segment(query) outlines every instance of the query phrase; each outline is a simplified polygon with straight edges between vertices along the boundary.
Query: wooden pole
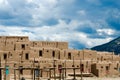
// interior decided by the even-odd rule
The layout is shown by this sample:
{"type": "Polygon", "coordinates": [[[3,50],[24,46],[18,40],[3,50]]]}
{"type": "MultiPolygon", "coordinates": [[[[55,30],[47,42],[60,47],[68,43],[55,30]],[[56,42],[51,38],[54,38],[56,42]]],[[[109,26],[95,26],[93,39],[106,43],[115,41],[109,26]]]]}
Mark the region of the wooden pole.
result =
{"type": "Polygon", "coordinates": [[[1,62],[1,55],[0,57],[0,80],[2,80],[2,73],[1,62]]]}
{"type": "Polygon", "coordinates": [[[74,76],[73,80],[76,80],[75,68],[74,57],[73,55],[73,70],[74,76]]]}
{"type": "Polygon", "coordinates": [[[82,69],[82,60],[80,58],[80,70],[81,76],[81,80],[83,80],[82,69]]]}
{"type": "Polygon", "coordinates": [[[7,57],[5,60],[5,74],[4,79],[6,80],[6,69],[7,57]]]}
{"type": "Polygon", "coordinates": [[[67,75],[66,66],[66,59],[65,62],[65,80],[66,78],[66,73],[67,75]]]}
{"type": "Polygon", "coordinates": [[[14,80],[16,80],[16,73],[15,69],[16,65],[15,67],[16,64],[14,62],[14,80]]]}
{"type": "Polygon", "coordinates": [[[40,80],[40,63],[38,61],[38,80],[40,80]]]}
{"type": "Polygon", "coordinates": [[[65,74],[64,70],[65,72],[64,68],[65,66],[63,62],[62,67],[63,67],[62,70],[62,79],[64,80],[64,72],[65,74]]]}
{"type": "Polygon", "coordinates": [[[56,75],[55,69],[56,65],[55,64],[55,60],[53,58],[53,62],[54,72],[54,80],[56,80],[56,76],[55,73],[56,75]]]}
{"type": "Polygon", "coordinates": [[[34,57],[33,68],[33,80],[35,80],[35,67],[34,69],[35,63],[35,59],[34,57]]]}
{"type": "Polygon", "coordinates": [[[51,69],[49,67],[49,76],[48,80],[51,80],[51,69]]]}

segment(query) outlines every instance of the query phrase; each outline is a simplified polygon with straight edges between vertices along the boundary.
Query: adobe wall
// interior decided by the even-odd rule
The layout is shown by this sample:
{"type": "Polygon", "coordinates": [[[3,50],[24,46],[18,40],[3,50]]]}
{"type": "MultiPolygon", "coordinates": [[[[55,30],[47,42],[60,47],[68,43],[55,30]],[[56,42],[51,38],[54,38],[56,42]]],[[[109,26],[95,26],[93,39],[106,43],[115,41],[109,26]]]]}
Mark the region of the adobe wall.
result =
{"type": "MultiPolygon", "coordinates": [[[[68,47],[68,43],[66,42],[58,42],[40,41],[29,41],[28,37],[24,36],[23,37],[21,36],[0,36],[0,54],[1,62],[3,69],[5,66],[5,61],[7,61],[6,65],[12,66],[10,67],[13,68],[14,68],[14,64],[17,64],[15,65],[18,69],[19,67],[20,66],[32,68],[37,67],[38,67],[39,64],[41,69],[42,69],[46,77],[47,74],[45,70],[44,72],[44,69],[51,68],[55,67],[54,66],[54,62],[55,60],[56,72],[57,74],[58,72],[58,66],[61,65],[64,67],[68,68],[67,71],[67,73],[73,73],[73,68],[80,68],[80,64],[84,65],[83,66],[83,72],[86,73],[91,73],[91,72],[100,77],[103,77],[109,74],[109,75],[113,75],[118,74],[120,67],[120,56],[118,55],[114,55],[113,53],[103,52],[99,52],[91,50],[86,50],[88,49],[81,50],[69,49],[68,47]],[[109,67],[109,71],[106,71],[106,67],[109,67]],[[74,67],[73,65],[74,63],[74,67]]],[[[32,75],[31,70],[24,69],[22,76],[23,75],[32,75]]],[[[14,73],[13,69],[10,69],[12,75],[14,73]]],[[[80,69],[79,69],[75,71],[79,73],[80,73],[80,69]]],[[[19,74],[19,71],[17,70],[16,69],[16,73],[19,74]]],[[[4,71],[1,72],[4,74],[4,71]]],[[[52,74],[53,76],[53,72],[52,70],[52,74]]]]}
{"type": "Polygon", "coordinates": [[[66,42],[54,42],[50,41],[52,42],[48,41],[31,41],[31,45],[29,46],[34,47],[41,47],[45,48],[43,47],[48,48],[55,48],[64,49],[68,49],[68,43],[66,42]]]}

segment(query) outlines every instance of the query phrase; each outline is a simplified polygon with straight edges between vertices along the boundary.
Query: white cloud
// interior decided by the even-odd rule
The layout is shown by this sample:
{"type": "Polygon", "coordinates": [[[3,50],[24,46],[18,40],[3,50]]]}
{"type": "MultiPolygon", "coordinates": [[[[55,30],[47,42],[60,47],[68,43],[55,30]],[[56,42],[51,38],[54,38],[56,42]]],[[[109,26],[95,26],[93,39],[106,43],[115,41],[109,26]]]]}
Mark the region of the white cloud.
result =
{"type": "Polygon", "coordinates": [[[7,0],[0,0],[0,4],[1,6],[8,5],[8,4],[7,0]]]}
{"type": "Polygon", "coordinates": [[[98,29],[97,31],[99,35],[113,35],[115,32],[115,30],[111,29],[98,29]]]}
{"type": "MultiPolygon", "coordinates": [[[[93,10],[93,8],[91,8],[91,4],[97,5],[101,5],[100,0],[88,0],[82,2],[86,2],[83,5],[80,5],[82,1],[82,0],[78,3],[73,3],[78,1],[76,0],[68,0],[70,1],[64,0],[0,0],[0,11],[5,17],[7,16],[3,13],[9,13],[8,16],[14,16],[11,18],[12,17],[6,19],[0,19],[1,24],[0,29],[4,31],[0,31],[0,35],[22,35],[29,36],[31,40],[41,40],[60,41],[67,41],[71,43],[69,44],[75,44],[70,42],[75,41],[76,41],[83,44],[87,47],[92,47],[109,41],[113,38],[109,37],[110,36],[114,35],[116,31],[113,29],[111,29],[106,21],[106,17],[108,17],[107,14],[113,12],[110,10],[102,12],[98,9],[100,8],[95,8],[98,10],[93,10]],[[107,35],[107,37],[101,39],[101,38],[90,38],[89,35],[90,35],[93,37],[96,33],[98,37],[103,35],[105,36],[107,35]],[[57,23],[53,25],[48,25],[47,23],[51,21],[53,21],[53,19],[57,21],[57,23]],[[100,18],[99,20],[98,16],[102,17],[103,15],[100,14],[105,13],[104,18],[105,16],[104,20],[100,18]],[[93,32],[91,31],[89,30],[93,30],[93,32]],[[4,24],[1,23],[4,22],[4,24]],[[96,11],[99,10],[98,12],[96,11]],[[11,25],[13,24],[14,26],[11,25]],[[33,26],[35,27],[30,27],[33,26]],[[87,32],[88,30],[88,34],[87,32]]],[[[115,14],[119,14],[119,10],[117,8],[113,15],[115,16],[112,16],[119,19],[119,15],[117,15],[115,14]]]]}

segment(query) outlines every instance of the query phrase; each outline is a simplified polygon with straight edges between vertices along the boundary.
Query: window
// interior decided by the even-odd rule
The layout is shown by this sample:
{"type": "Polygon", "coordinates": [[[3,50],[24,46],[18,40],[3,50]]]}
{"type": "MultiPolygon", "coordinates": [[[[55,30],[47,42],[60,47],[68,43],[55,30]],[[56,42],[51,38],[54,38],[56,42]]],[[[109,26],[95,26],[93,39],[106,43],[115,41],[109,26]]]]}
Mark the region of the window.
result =
{"type": "Polygon", "coordinates": [[[109,66],[106,66],[106,70],[108,71],[109,70],[109,66]]]}
{"type": "Polygon", "coordinates": [[[100,67],[103,68],[103,66],[100,67]]]}
{"type": "Polygon", "coordinates": [[[23,38],[20,39],[23,40],[23,38]]]}
{"type": "Polygon", "coordinates": [[[80,64],[80,68],[81,72],[84,72],[84,64],[80,64]]]}
{"type": "Polygon", "coordinates": [[[29,54],[27,52],[25,55],[25,59],[28,60],[29,58],[29,54]]]}
{"type": "Polygon", "coordinates": [[[60,50],[58,54],[58,59],[60,59],[60,50]]]}
{"type": "Polygon", "coordinates": [[[37,45],[37,43],[34,44],[37,45]]]}
{"type": "Polygon", "coordinates": [[[45,51],[48,52],[49,52],[49,50],[45,51]]]}
{"type": "Polygon", "coordinates": [[[25,49],[25,44],[22,44],[21,47],[23,49],[25,49]]]}
{"type": "Polygon", "coordinates": [[[68,59],[71,59],[71,53],[68,53],[68,59]]]}
{"type": "Polygon", "coordinates": [[[36,75],[34,76],[39,77],[40,73],[40,70],[39,69],[35,69],[35,73],[36,75]]]}
{"type": "Polygon", "coordinates": [[[20,74],[23,74],[23,66],[19,66],[20,74]]]}
{"type": "Polygon", "coordinates": [[[3,55],[4,59],[7,59],[7,54],[5,54],[3,55]]]}
{"type": "Polygon", "coordinates": [[[39,51],[39,56],[42,56],[42,50],[39,51]]]}
{"type": "Polygon", "coordinates": [[[55,57],[55,51],[53,51],[52,54],[53,57],[55,57]]]}
{"type": "Polygon", "coordinates": [[[75,67],[75,65],[72,65],[72,67],[75,67]]]}

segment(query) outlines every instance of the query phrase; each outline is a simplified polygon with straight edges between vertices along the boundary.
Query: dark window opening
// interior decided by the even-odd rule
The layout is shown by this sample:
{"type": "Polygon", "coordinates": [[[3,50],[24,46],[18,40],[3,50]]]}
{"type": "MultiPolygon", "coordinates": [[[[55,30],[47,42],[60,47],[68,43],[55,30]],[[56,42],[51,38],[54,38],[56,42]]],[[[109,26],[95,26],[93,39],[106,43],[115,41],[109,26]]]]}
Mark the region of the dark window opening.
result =
{"type": "Polygon", "coordinates": [[[42,56],[42,50],[39,51],[39,56],[42,56]]]}
{"type": "Polygon", "coordinates": [[[106,66],[106,70],[108,71],[109,70],[109,66],[106,66]]]}
{"type": "Polygon", "coordinates": [[[20,75],[21,74],[23,74],[23,66],[19,66],[20,75]]]}
{"type": "Polygon", "coordinates": [[[117,67],[113,68],[116,70],[117,70],[117,67]]]}
{"type": "Polygon", "coordinates": [[[103,66],[100,67],[103,68],[103,66]]]}
{"type": "Polygon", "coordinates": [[[23,40],[23,38],[20,39],[23,40]]]}
{"type": "Polygon", "coordinates": [[[7,59],[7,54],[5,54],[3,55],[4,59],[7,59]]]}
{"type": "Polygon", "coordinates": [[[71,53],[68,53],[68,59],[71,59],[71,53]]]}
{"type": "Polygon", "coordinates": [[[55,57],[55,51],[53,51],[52,54],[53,57],[55,57]]]}
{"type": "Polygon", "coordinates": [[[72,65],[72,67],[75,67],[75,65],[72,65]]]}
{"type": "Polygon", "coordinates": [[[53,67],[56,67],[56,65],[53,65],[53,67]]]}
{"type": "Polygon", "coordinates": [[[96,59],[99,60],[99,58],[96,59]]]}
{"type": "Polygon", "coordinates": [[[80,64],[80,68],[81,72],[84,72],[84,64],[80,64]]]}
{"type": "Polygon", "coordinates": [[[14,44],[14,50],[16,50],[16,44],[14,44]]]}
{"type": "Polygon", "coordinates": [[[22,49],[25,49],[25,44],[23,44],[21,45],[22,49]]]}
{"type": "Polygon", "coordinates": [[[35,69],[36,78],[37,76],[38,78],[40,74],[40,70],[39,69],[35,69]]]}
{"type": "Polygon", "coordinates": [[[36,45],[37,45],[37,43],[33,43],[36,45]]]}
{"type": "Polygon", "coordinates": [[[60,59],[60,51],[58,54],[58,59],[60,59]]]}
{"type": "Polygon", "coordinates": [[[20,72],[20,74],[23,74],[23,69],[21,69],[20,72]]]}
{"type": "Polygon", "coordinates": [[[25,55],[25,59],[28,60],[29,58],[29,54],[27,52],[25,55]]]}
{"type": "Polygon", "coordinates": [[[105,58],[104,60],[106,60],[105,58]]]}

